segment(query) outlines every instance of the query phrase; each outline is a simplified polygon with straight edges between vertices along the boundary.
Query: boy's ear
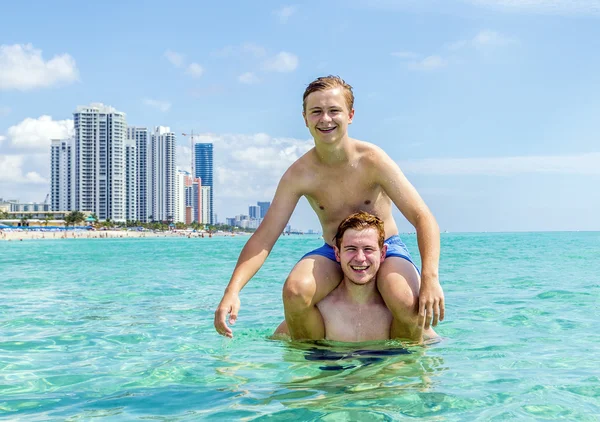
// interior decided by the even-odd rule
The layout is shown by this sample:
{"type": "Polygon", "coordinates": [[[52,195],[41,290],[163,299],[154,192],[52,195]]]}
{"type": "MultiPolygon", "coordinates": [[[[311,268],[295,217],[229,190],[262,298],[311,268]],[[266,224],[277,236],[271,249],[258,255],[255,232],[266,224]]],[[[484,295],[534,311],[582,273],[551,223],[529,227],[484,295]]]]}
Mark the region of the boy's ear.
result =
{"type": "Polygon", "coordinates": [[[384,262],[385,258],[386,258],[387,250],[387,246],[385,243],[383,247],[381,250],[381,256],[380,263],[384,262]]]}
{"type": "Polygon", "coordinates": [[[336,259],[337,262],[341,262],[340,258],[339,249],[338,250],[337,246],[332,247],[334,248],[335,255],[336,259]]]}

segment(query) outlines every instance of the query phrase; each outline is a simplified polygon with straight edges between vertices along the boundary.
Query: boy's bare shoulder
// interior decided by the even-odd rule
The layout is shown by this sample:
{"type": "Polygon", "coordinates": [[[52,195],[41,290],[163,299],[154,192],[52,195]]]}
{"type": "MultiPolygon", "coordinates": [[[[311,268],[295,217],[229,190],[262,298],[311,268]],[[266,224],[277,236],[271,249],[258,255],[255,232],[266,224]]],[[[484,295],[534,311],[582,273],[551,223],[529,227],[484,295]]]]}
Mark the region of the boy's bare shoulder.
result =
{"type": "Polygon", "coordinates": [[[289,167],[284,174],[283,179],[286,179],[290,181],[301,181],[308,176],[310,176],[314,173],[315,159],[315,155],[314,148],[312,148],[293,163],[289,167]]]}
{"type": "Polygon", "coordinates": [[[355,150],[362,157],[375,159],[380,158],[387,155],[383,149],[376,145],[370,142],[353,139],[353,142],[355,150]]]}
{"type": "Polygon", "coordinates": [[[354,147],[357,154],[361,161],[369,167],[377,168],[383,163],[389,160],[391,160],[387,153],[383,149],[376,145],[372,143],[364,141],[357,140],[353,140],[355,147],[354,147]]]}

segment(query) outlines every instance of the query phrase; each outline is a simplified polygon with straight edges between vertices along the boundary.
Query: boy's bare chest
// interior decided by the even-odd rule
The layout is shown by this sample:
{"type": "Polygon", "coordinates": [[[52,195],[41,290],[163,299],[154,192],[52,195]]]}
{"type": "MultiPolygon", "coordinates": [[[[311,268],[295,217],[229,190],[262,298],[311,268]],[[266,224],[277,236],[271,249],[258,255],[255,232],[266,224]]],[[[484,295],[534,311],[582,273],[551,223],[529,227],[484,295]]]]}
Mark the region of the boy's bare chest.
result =
{"type": "Polygon", "coordinates": [[[337,218],[341,215],[346,216],[353,212],[362,211],[373,212],[382,195],[382,191],[381,187],[372,181],[362,178],[357,175],[349,175],[347,174],[341,177],[332,177],[327,179],[323,179],[320,183],[314,185],[306,197],[316,213],[323,217],[328,217],[337,218]]]}
{"type": "Polygon", "coordinates": [[[331,340],[342,341],[371,341],[388,339],[389,335],[392,317],[388,309],[383,306],[373,306],[362,309],[358,309],[355,305],[337,303],[331,306],[320,307],[324,319],[326,331],[326,337],[331,340]]]}

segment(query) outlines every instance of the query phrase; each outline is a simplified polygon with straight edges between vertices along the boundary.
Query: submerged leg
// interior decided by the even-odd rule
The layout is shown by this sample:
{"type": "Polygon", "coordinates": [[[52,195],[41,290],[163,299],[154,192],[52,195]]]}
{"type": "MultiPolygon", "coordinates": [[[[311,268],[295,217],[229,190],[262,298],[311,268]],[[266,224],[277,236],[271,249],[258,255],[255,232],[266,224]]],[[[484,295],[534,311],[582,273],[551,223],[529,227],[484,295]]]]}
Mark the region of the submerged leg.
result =
{"type": "Polygon", "coordinates": [[[320,301],[338,285],[342,278],[342,274],[338,264],[324,257],[315,255],[305,258],[298,262],[286,280],[283,290],[283,296],[285,319],[291,338],[295,340],[316,340],[325,338],[325,329],[323,319],[316,305],[320,301]]]}

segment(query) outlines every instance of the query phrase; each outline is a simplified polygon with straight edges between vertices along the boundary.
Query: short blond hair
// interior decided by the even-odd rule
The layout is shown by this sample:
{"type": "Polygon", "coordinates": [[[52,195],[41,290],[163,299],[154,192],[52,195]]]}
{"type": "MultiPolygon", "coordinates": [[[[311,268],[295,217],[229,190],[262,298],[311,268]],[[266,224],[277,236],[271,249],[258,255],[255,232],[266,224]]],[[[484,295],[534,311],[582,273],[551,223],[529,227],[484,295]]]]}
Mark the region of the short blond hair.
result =
{"type": "Polygon", "coordinates": [[[330,76],[319,77],[310,83],[305,90],[303,97],[303,111],[306,111],[306,100],[309,95],[314,92],[341,87],[343,89],[346,102],[349,111],[353,110],[354,97],[351,85],[347,84],[340,76],[328,75],[330,76]]]}
{"type": "Polygon", "coordinates": [[[338,227],[334,240],[338,249],[340,249],[344,233],[349,229],[360,231],[372,228],[376,229],[378,233],[378,239],[379,247],[383,248],[385,237],[384,223],[380,218],[364,211],[360,211],[360,212],[352,214],[342,221],[338,227]]]}

